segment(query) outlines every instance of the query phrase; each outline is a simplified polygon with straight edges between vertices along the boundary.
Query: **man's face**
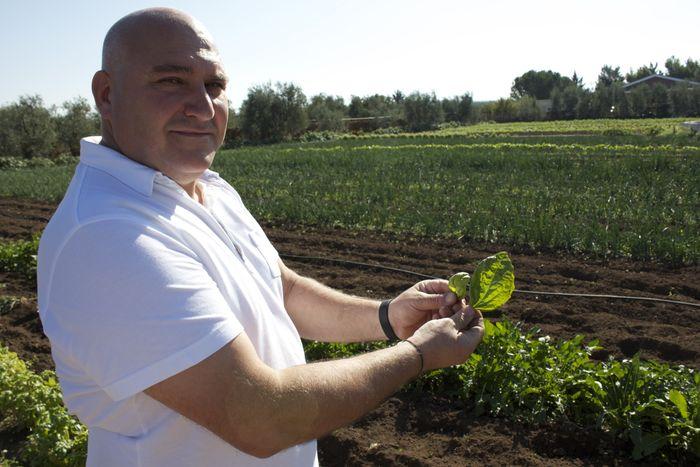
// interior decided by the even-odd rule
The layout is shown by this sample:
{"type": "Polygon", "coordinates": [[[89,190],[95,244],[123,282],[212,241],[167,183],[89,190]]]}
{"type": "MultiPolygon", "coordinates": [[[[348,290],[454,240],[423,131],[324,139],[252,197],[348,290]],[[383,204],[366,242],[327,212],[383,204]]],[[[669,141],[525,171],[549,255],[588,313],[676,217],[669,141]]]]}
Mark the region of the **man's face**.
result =
{"type": "Polygon", "coordinates": [[[227,80],[217,51],[207,37],[194,31],[172,30],[157,27],[144,32],[140,37],[130,41],[130,46],[125,49],[123,58],[112,76],[110,123],[112,135],[119,149],[126,155],[165,174],[179,182],[193,181],[212,164],[216,150],[223,143],[228,117],[227,80]]]}

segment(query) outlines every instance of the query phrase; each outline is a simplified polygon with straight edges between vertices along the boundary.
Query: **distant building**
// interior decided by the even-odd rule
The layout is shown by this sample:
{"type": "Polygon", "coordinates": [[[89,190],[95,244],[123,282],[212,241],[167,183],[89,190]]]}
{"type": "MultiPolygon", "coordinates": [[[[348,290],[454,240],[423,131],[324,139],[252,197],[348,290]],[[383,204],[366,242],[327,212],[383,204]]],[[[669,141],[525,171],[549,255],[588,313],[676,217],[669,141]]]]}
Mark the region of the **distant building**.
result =
{"type": "Polygon", "coordinates": [[[651,86],[656,84],[660,84],[670,88],[679,85],[685,85],[689,87],[700,86],[700,83],[694,81],[676,78],[655,74],[657,75],[650,75],[640,79],[624,85],[623,86],[624,91],[629,91],[643,84],[651,86]]]}

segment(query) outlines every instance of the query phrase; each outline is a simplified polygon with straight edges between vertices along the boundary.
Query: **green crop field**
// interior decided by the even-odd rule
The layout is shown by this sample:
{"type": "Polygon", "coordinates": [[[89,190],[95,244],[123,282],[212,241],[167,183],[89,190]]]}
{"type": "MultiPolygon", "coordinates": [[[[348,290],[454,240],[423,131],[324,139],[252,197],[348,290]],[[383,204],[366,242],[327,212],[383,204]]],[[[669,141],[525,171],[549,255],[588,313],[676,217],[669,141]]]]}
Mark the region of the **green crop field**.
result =
{"type": "MultiPolygon", "coordinates": [[[[238,190],[254,215],[267,221],[385,231],[421,236],[458,237],[468,241],[499,243],[534,250],[544,248],[602,257],[627,257],[676,264],[694,264],[700,257],[699,213],[700,193],[700,146],[689,140],[684,144],[593,144],[577,140],[541,144],[514,138],[510,143],[457,140],[447,142],[427,138],[376,140],[361,145],[355,140],[258,147],[221,151],[212,166],[238,190]]],[[[0,174],[0,195],[59,201],[74,170],[72,165],[26,169],[6,170],[0,174]]]]}

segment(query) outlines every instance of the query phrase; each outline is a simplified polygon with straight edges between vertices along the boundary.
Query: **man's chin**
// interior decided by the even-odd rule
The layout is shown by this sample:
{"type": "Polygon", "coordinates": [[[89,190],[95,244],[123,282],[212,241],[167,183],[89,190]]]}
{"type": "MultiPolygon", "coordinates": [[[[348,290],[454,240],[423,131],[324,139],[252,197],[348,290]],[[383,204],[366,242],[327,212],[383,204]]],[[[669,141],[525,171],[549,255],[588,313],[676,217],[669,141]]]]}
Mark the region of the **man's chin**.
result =
{"type": "Polygon", "coordinates": [[[213,162],[215,155],[215,151],[209,149],[205,151],[183,151],[184,148],[179,148],[179,150],[171,152],[173,156],[169,161],[169,165],[171,169],[177,172],[193,173],[198,172],[202,173],[208,169],[213,162]]]}

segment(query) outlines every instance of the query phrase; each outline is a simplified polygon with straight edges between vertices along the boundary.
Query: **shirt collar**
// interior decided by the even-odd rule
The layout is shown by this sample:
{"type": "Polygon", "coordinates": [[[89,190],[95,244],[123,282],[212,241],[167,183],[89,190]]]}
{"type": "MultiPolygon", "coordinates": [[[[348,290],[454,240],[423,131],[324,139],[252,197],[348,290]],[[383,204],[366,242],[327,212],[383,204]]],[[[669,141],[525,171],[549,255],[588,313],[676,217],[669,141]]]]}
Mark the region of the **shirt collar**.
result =
{"type": "MultiPolygon", "coordinates": [[[[89,166],[107,172],[134,190],[147,196],[152,196],[154,182],[157,178],[166,177],[162,173],[129,158],[119,152],[101,144],[102,136],[91,136],[80,139],[80,162],[89,166]]],[[[218,182],[219,174],[207,169],[199,179],[208,182],[218,182]]]]}

